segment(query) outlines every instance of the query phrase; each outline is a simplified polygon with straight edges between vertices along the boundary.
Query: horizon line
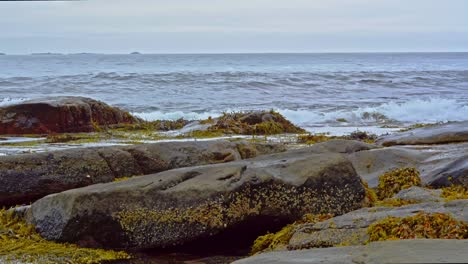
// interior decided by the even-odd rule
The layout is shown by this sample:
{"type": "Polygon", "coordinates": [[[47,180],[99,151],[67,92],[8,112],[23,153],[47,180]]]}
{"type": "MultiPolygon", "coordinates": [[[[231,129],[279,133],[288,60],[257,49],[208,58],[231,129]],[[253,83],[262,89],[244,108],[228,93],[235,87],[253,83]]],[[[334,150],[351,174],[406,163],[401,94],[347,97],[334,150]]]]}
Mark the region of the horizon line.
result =
{"type": "Polygon", "coordinates": [[[468,53],[468,50],[464,51],[327,51],[319,52],[321,51],[301,52],[288,51],[270,52],[154,52],[145,52],[135,50],[137,51],[125,52],[108,53],[98,52],[42,52],[20,53],[12,53],[0,52],[1,56],[16,55],[83,55],[87,54],[92,55],[226,55],[259,54],[266,54],[264,55],[273,54],[397,54],[420,53],[468,53]]]}

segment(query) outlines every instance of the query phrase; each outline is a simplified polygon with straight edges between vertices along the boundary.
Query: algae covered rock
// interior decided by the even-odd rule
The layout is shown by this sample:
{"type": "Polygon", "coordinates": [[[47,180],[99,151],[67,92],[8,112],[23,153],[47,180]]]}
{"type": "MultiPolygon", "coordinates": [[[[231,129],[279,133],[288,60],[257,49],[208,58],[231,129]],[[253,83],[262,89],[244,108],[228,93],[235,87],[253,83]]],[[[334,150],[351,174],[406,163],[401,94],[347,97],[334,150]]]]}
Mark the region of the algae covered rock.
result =
{"type": "Polygon", "coordinates": [[[419,128],[404,132],[396,133],[381,137],[377,142],[383,146],[402,145],[410,145],[433,144],[441,144],[461,142],[468,142],[468,121],[464,121],[462,122],[452,122],[419,128]]]}
{"type": "Polygon", "coordinates": [[[49,194],[98,183],[110,182],[118,178],[155,173],[175,168],[216,163],[220,163],[254,157],[258,155],[285,151],[284,146],[277,144],[270,144],[239,142],[215,141],[204,141],[202,142],[170,142],[129,146],[72,149],[52,152],[0,157],[0,205],[12,205],[30,202],[49,194]]]}
{"type": "Polygon", "coordinates": [[[140,121],[128,113],[99,101],[83,97],[46,97],[48,98],[37,99],[26,101],[13,105],[0,108],[0,134],[44,134],[74,132],[91,132],[96,131],[97,126],[105,126],[119,124],[127,124],[136,123],[140,121]]]}
{"type": "Polygon", "coordinates": [[[101,263],[108,261],[126,259],[131,257],[125,252],[121,252],[98,249],[93,249],[78,247],[77,245],[64,243],[65,244],[56,243],[43,239],[34,229],[34,227],[25,223],[21,216],[11,210],[0,210],[0,263],[69,263],[84,264],[101,263]]]}
{"type": "MultiPolygon", "coordinates": [[[[447,215],[460,222],[468,222],[468,200],[456,200],[448,202],[433,202],[418,204],[412,204],[399,207],[388,207],[388,206],[368,208],[364,208],[314,224],[305,224],[297,227],[288,244],[288,249],[301,249],[317,247],[330,247],[340,245],[357,245],[362,244],[369,240],[369,227],[373,224],[384,221],[390,217],[399,218],[413,217],[422,211],[426,214],[440,214],[447,215]]],[[[420,221],[417,217],[413,220],[420,221]]]]}
{"type": "Polygon", "coordinates": [[[47,239],[60,241],[84,243],[96,246],[115,248],[163,248],[191,243],[203,247],[207,240],[218,242],[229,241],[242,237],[254,237],[265,232],[270,228],[278,227],[301,218],[305,214],[329,213],[339,215],[362,207],[366,195],[360,179],[351,164],[342,154],[332,153],[309,153],[285,152],[243,161],[177,169],[115,183],[99,184],[47,196],[33,203],[28,213],[28,221],[36,226],[39,233],[47,239]]]}
{"type": "Polygon", "coordinates": [[[468,143],[455,143],[453,144],[414,146],[396,146],[366,150],[350,153],[349,158],[358,173],[363,179],[367,181],[370,187],[377,187],[379,176],[389,171],[405,167],[415,167],[420,173],[422,184],[429,185],[437,188],[456,185],[468,186],[468,143]]]}
{"type": "Polygon", "coordinates": [[[220,131],[227,134],[265,135],[288,133],[304,133],[305,130],[296,126],[277,112],[273,111],[254,111],[252,112],[242,112],[226,113],[215,120],[210,120],[210,122],[215,122],[207,129],[210,131],[220,131]]]}

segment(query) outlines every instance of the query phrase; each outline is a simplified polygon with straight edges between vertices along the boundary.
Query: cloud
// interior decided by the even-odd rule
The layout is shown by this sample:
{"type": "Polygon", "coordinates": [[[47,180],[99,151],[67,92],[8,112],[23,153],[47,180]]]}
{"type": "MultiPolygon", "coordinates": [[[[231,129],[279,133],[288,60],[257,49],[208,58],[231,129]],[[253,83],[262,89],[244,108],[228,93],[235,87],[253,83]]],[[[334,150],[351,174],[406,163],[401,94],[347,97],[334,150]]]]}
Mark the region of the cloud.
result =
{"type": "MultiPolygon", "coordinates": [[[[364,35],[372,42],[368,44],[378,49],[386,45],[382,40],[390,36],[425,35],[428,41],[438,42],[441,37],[453,38],[446,48],[453,49],[467,42],[460,36],[468,32],[468,17],[464,14],[468,8],[468,0],[414,0],[408,1],[394,0],[236,0],[89,0],[69,2],[0,2],[0,24],[2,28],[0,50],[19,50],[15,47],[21,39],[33,40],[37,46],[47,45],[52,48],[64,50],[70,47],[62,46],[70,39],[88,38],[95,39],[97,47],[106,42],[104,37],[125,39],[125,36],[149,41],[159,40],[170,35],[169,40],[186,39],[185,34],[199,34],[201,41],[196,41],[201,47],[209,45],[201,40],[214,41],[221,35],[228,35],[231,39],[248,40],[268,45],[265,49],[276,49],[274,45],[266,43],[265,39],[283,43],[288,42],[281,49],[294,49],[294,38],[290,42],[279,39],[281,37],[297,38],[297,42],[302,43],[303,39],[314,39],[320,35],[323,39],[319,42],[330,42],[337,38],[345,42],[341,43],[343,51],[360,36],[364,35]],[[61,39],[63,44],[55,43],[46,39],[61,39]],[[258,38],[250,38],[257,33],[258,38]],[[274,38],[275,33],[279,38],[274,38]]],[[[121,45],[121,49],[126,48],[123,43],[107,42],[108,45],[121,45]]],[[[225,43],[225,49],[235,50],[236,46],[225,43]]],[[[194,49],[192,47],[184,47],[177,43],[181,51],[194,49]]]]}

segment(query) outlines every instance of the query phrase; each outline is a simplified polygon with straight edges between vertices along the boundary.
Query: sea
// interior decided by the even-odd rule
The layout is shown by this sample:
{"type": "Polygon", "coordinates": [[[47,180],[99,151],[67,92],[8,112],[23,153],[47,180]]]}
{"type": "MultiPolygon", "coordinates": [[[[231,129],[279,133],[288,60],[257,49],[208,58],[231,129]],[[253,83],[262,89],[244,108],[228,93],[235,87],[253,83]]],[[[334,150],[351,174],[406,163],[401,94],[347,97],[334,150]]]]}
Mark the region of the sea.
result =
{"type": "Polygon", "coordinates": [[[173,120],[181,118],[192,120],[218,116],[225,112],[274,109],[296,124],[313,133],[345,134],[358,130],[382,134],[394,129],[418,123],[430,123],[468,120],[468,53],[369,53],[249,54],[82,54],[52,54],[6,55],[0,56],[0,106],[18,103],[25,100],[49,96],[84,96],[94,98],[125,109],[146,120],[168,119],[173,120]]]}

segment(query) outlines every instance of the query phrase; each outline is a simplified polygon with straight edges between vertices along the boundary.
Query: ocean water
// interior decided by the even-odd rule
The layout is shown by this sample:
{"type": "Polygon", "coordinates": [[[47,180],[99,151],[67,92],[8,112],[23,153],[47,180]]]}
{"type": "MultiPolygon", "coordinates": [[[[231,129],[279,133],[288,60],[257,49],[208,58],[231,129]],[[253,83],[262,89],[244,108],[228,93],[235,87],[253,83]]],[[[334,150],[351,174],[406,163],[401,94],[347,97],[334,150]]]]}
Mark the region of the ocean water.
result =
{"type": "Polygon", "coordinates": [[[27,99],[59,95],[77,95],[95,98],[120,107],[148,120],[185,118],[190,119],[200,119],[218,115],[226,111],[276,109],[295,123],[313,132],[345,133],[358,129],[384,133],[386,126],[404,126],[409,124],[468,120],[468,53],[344,53],[340,54],[258,54],[116,55],[87,54],[51,55],[12,55],[0,56],[0,105],[12,104],[27,99]]]}

